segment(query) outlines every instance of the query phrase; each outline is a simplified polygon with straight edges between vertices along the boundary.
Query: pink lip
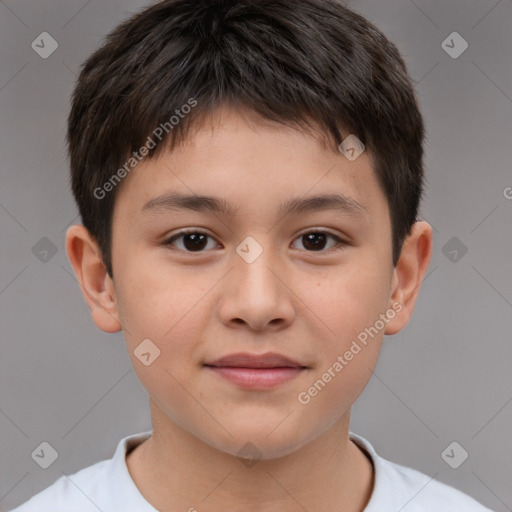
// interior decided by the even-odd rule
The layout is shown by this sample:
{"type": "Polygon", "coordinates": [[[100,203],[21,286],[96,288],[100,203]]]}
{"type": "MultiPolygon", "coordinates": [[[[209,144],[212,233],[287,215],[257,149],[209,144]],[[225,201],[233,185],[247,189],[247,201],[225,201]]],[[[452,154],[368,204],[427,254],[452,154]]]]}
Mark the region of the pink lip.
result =
{"type": "Polygon", "coordinates": [[[205,367],[227,380],[240,386],[251,389],[266,389],[291,380],[307,367],[291,359],[276,353],[255,354],[243,353],[238,353],[225,356],[212,362],[205,363],[205,367]]]}

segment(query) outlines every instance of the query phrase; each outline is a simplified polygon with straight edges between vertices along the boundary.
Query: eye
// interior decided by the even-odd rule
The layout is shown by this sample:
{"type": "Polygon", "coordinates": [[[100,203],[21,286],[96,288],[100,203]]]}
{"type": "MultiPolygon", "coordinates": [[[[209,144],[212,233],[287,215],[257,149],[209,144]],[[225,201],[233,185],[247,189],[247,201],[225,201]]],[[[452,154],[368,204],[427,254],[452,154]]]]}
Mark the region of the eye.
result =
{"type": "MultiPolygon", "coordinates": [[[[219,246],[212,237],[206,233],[196,230],[190,230],[188,231],[182,231],[177,233],[165,241],[163,245],[170,245],[175,247],[179,250],[186,252],[204,252],[204,249],[211,249],[219,246]],[[210,239],[210,247],[209,244],[208,239],[210,239]]],[[[296,239],[301,241],[304,249],[308,252],[329,252],[324,249],[330,249],[339,245],[349,245],[336,235],[324,231],[316,230],[304,233],[296,239]],[[326,247],[329,237],[333,242],[330,246],[326,247]]]]}
{"type": "Polygon", "coordinates": [[[328,252],[322,250],[326,248],[327,240],[330,238],[336,242],[327,248],[330,249],[338,245],[347,245],[347,243],[337,236],[323,231],[317,230],[304,233],[295,240],[299,240],[303,243],[303,247],[309,252],[328,252]]]}
{"type": "Polygon", "coordinates": [[[208,248],[208,239],[212,239],[213,247],[210,243],[210,249],[218,246],[211,236],[203,232],[190,230],[191,231],[182,231],[174,235],[163,243],[166,245],[174,245],[175,240],[180,242],[175,245],[180,250],[187,252],[204,252],[203,249],[208,248]]]}

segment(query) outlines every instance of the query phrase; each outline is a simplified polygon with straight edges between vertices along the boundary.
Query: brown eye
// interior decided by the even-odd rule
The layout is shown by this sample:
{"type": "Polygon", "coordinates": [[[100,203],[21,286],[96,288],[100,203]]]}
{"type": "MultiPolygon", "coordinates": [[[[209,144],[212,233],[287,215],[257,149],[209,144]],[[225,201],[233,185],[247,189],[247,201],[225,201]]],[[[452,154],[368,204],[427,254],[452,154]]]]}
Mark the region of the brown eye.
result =
{"type": "Polygon", "coordinates": [[[208,239],[212,239],[213,245],[208,248],[216,247],[216,243],[210,235],[199,231],[188,231],[186,232],[181,232],[174,235],[163,244],[166,245],[172,245],[185,252],[204,252],[204,250],[208,245],[208,239]],[[175,244],[176,240],[179,243],[175,244]]]}
{"type": "Polygon", "coordinates": [[[322,231],[310,231],[312,232],[305,233],[299,236],[296,240],[300,240],[305,250],[309,252],[325,252],[326,246],[330,237],[335,242],[326,248],[329,249],[340,244],[344,245],[346,243],[335,235],[322,231]]]}

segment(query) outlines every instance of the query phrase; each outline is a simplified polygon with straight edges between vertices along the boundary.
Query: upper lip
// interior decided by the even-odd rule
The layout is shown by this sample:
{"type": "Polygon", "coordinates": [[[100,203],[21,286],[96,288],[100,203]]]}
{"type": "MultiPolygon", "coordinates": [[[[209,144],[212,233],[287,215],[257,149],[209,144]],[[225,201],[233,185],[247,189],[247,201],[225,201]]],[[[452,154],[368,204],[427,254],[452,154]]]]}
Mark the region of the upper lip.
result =
{"type": "Polygon", "coordinates": [[[305,367],[305,366],[283,355],[276,353],[268,352],[263,354],[237,353],[227,355],[215,360],[206,362],[205,366],[226,367],[260,368],[298,367],[305,367]]]}

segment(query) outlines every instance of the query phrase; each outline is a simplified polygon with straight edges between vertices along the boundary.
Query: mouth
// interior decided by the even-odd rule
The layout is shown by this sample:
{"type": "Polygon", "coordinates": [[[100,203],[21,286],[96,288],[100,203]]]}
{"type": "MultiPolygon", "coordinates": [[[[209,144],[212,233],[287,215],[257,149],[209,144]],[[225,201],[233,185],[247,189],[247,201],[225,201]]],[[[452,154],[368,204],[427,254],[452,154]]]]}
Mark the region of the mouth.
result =
{"type": "Polygon", "coordinates": [[[275,353],[256,354],[244,353],[235,353],[213,361],[204,363],[204,367],[208,370],[213,372],[222,378],[238,386],[250,389],[267,389],[284,383],[294,378],[307,369],[308,367],[283,355],[275,353]]]}

